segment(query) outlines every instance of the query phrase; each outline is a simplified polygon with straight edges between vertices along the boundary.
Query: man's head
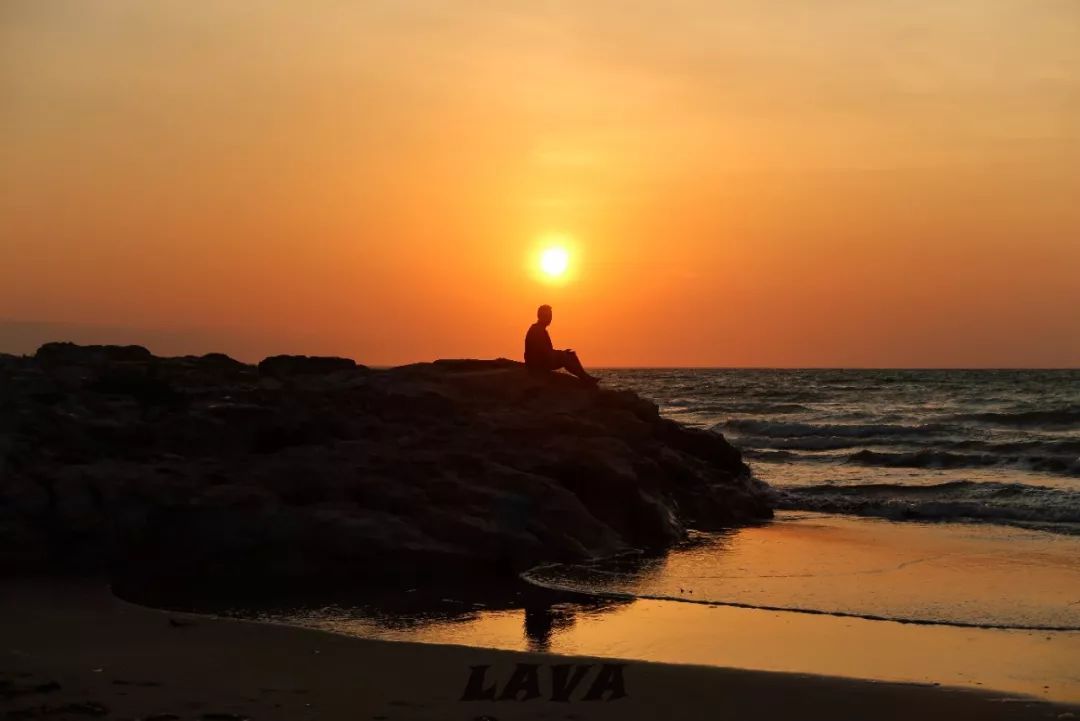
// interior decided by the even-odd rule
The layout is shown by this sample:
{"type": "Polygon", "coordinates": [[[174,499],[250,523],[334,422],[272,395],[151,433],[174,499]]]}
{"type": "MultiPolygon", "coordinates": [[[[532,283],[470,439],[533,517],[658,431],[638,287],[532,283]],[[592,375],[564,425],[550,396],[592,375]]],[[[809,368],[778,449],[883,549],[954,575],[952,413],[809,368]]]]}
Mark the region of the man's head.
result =
{"type": "Polygon", "coordinates": [[[552,320],[552,310],[551,306],[546,304],[540,306],[537,311],[538,322],[543,326],[549,326],[552,320]]]}

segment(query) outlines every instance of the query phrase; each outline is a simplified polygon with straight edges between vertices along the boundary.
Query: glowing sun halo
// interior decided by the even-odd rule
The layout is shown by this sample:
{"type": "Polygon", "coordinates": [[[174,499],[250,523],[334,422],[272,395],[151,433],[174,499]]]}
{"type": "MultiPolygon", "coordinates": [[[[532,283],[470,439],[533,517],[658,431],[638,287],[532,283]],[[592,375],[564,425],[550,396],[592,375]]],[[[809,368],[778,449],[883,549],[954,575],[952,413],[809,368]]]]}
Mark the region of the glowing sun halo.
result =
{"type": "Polygon", "coordinates": [[[552,278],[557,278],[565,274],[569,265],[569,253],[565,248],[556,246],[547,248],[541,253],[540,260],[540,268],[545,275],[552,278]]]}

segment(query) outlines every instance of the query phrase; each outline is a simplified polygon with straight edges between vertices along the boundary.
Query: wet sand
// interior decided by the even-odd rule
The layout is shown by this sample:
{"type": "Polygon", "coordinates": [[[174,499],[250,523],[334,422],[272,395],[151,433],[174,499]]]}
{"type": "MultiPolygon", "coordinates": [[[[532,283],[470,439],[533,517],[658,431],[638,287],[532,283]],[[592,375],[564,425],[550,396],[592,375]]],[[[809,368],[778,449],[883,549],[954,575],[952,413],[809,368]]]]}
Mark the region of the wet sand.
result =
{"type": "Polygon", "coordinates": [[[296,721],[303,719],[598,719],[869,719],[1054,719],[1080,715],[1080,707],[1050,704],[1013,694],[921,685],[857,681],[830,677],[629,661],[620,669],[627,696],[616,700],[585,701],[580,689],[566,702],[550,701],[551,664],[591,664],[583,689],[598,672],[602,660],[452,646],[358,639],[306,629],[218,619],[153,610],[117,600],[100,582],[8,581],[0,592],[0,710],[12,718],[143,718],[231,721],[242,718],[296,721]],[[538,664],[541,697],[528,701],[460,701],[473,665],[489,665],[487,678],[505,684],[518,663],[538,664]]]}
{"type": "Polygon", "coordinates": [[[535,569],[525,575],[558,595],[501,602],[471,588],[447,589],[421,603],[415,593],[379,599],[336,598],[241,614],[262,619],[371,638],[650,661],[991,689],[1073,704],[1080,698],[1080,538],[985,524],[901,523],[799,512],[779,514],[775,522],[701,535],[696,541],[661,556],[630,556],[582,565],[535,569]]]}
{"type": "Polygon", "coordinates": [[[772,522],[698,536],[698,541],[656,558],[632,558],[529,571],[528,578],[542,585],[585,592],[610,592],[634,597],[823,613],[855,617],[982,628],[992,627],[1052,631],[1080,631],[1080,537],[990,524],[897,522],[880,519],[782,510],[772,522]]]}

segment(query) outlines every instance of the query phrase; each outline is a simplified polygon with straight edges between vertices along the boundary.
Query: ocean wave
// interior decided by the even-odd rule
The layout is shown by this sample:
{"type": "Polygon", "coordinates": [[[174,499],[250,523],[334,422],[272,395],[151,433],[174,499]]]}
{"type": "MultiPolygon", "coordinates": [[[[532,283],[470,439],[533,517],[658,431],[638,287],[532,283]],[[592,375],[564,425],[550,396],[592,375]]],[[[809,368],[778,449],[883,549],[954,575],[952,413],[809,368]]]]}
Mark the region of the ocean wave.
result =
{"type": "MultiPolygon", "coordinates": [[[[820,451],[839,450],[862,447],[868,445],[886,445],[898,443],[898,439],[892,438],[837,436],[804,436],[789,438],[780,436],[772,437],[737,435],[729,435],[728,440],[743,449],[798,451],[820,451]]],[[[933,444],[938,445],[936,439],[933,444]]]]}
{"type": "Polygon", "coordinates": [[[717,414],[740,413],[775,414],[779,415],[812,412],[812,407],[797,403],[779,403],[764,401],[756,403],[752,402],[708,403],[688,406],[688,409],[696,412],[717,414]]]}
{"type": "Polygon", "coordinates": [[[954,453],[933,449],[904,452],[890,452],[874,450],[862,450],[849,454],[825,453],[800,453],[795,451],[755,448],[744,448],[743,453],[746,458],[768,463],[796,462],[823,463],[842,463],[883,468],[910,468],[939,470],[954,469],[1003,468],[1080,477],[1080,458],[1069,456],[1047,456],[972,454],[954,453]]]}
{"type": "Polygon", "coordinates": [[[847,456],[847,462],[866,466],[941,469],[1001,467],[1007,467],[1069,475],[1080,475],[1080,459],[1069,456],[1044,456],[952,453],[947,451],[927,449],[908,453],[885,452],[870,450],[862,450],[847,456]]]}
{"type": "Polygon", "coordinates": [[[722,429],[728,429],[755,435],[768,437],[791,438],[815,436],[857,438],[880,437],[921,437],[933,434],[938,435],[956,431],[957,427],[949,424],[931,423],[916,425],[888,424],[817,424],[749,419],[731,419],[715,426],[722,429]]]}
{"type": "MultiPolygon", "coordinates": [[[[1009,455],[1068,456],[1075,460],[1080,460],[1080,439],[1041,439],[1017,441],[992,441],[976,439],[951,439],[932,436],[927,438],[874,436],[859,437],[849,436],[804,436],[789,438],[730,434],[727,439],[739,447],[750,450],[819,451],[841,450],[874,446],[891,446],[901,448],[928,449],[948,451],[980,451],[988,454],[1009,455]]],[[[805,456],[792,455],[796,457],[809,458],[805,456]]]]}
{"type": "Polygon", "coordinates": [[[760,439],[756,442],[741,436],[729,439],[740,447],[747,458],[772,463],[785,462],[840,463],[873,467],[931,469],[938,470],[972,468],[1005,468],[1080,477],[1080,458],[1072,441],[1039,441],[1004,443],[961,441],[949,443],[932,440],[927,443],[898,442],[894,439],[847,439],[839,437],[816,437],[789,439],[760,439]],[[894,449],[866,448],[862,446],[892,446],[894,449]],[[959,452],[955,449],[960,449],[984,452],[959,452]],[[849,453],[834,452],[856,449],[849,453]]]}
{"type": "Polygon", "coordinates": [[[1067,406],[1053,409],[1010,412],[985,412],[958,414],[951,417],[952,420],[967,421],[974,421],[982,423],[1019,427],[1039,426],[1054,427],[1070,427],[1080,425],[1080,406],[1067,406]]]}
{"type": "Polygon", "coordinates": [[[778,402],[787,403],[811,403],[823,401],[828,399],[828,392],[823,390],[816,390],[804,388],[799,389],[788,387],[761,386],[750,388],[729,388],[722,393],[713,391],[716,396],[741,397],[751,397],[765,399],[774,399],[778,402]]]}
{"type": "Polygon", "coordinates": [[[742,451],[744,457],[765,462],[782,462],[798,460],[807,460],[806,456],[788,451],[782,450],[771,450],[749,449],[744,448],[742,451]]]}
{"type": "Polygon", "coordinates": [[[969,481],[951,481],[927,486],[914,486],[886,483],[843,486],[829,485],[774,487],[776,506],[783,509],[839,513],[887,518],[894,520],[916,520],[939,521],[961,520],[1008,523],[1080,536],[1080,492],[1024,484],[980,483],[969,481]]]}
{"type": "Polygon", "coordinates": [[[1012,453],[1038,453],[1061,454],[1080,456],[1080,438],[1073,439],[1007,441],[960,440],[949,443],[947,447],[953,449],[983,450],[988,452],[1005,454],[1012,453]]]}

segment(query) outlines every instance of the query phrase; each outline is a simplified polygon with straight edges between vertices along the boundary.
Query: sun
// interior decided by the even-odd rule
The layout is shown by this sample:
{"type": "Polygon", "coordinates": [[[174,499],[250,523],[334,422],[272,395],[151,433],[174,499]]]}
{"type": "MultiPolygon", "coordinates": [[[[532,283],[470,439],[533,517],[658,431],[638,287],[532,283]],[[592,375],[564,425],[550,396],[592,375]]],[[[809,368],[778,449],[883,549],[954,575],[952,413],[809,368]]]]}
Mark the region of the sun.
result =
{"type": "Polygon", "coordinates": [[[577,278],[581,270],[579,250],[581,246],[576,237],[570,233],[551,231],[537,235],[528,254],[527,267],[529,275],[545,285],[558,286],[564,285],[577,278]]]}
{"type": "Polygon", "coordinates": [[[559,246],[552,246],[543,250],[540,256],[539,263],[541,271],[550,278],[558,278],[563,276],[568,271],[570,256],[566,248],[559,246]]]}

